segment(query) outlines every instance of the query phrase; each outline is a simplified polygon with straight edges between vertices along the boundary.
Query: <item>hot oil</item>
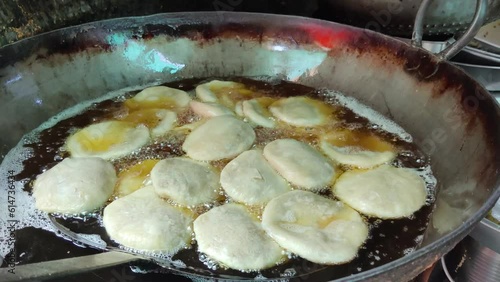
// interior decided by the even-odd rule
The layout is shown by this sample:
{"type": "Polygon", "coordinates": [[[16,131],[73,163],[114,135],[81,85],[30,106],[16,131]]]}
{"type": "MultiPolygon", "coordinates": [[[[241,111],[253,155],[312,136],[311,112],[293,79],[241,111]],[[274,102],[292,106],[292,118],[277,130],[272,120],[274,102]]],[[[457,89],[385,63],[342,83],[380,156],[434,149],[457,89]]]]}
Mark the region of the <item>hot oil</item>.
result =
{"type": "MultiPolygon", "coordinates": [[[[63,120],[59,122],[51,128],[46,129],[39,133],[37,141],[23,145],[32,149],[33,153],[31,157],[23,161],[23,170],[14,177],[18,181],[27,179],[34,180],[39,173],[53,166],[64,158],[68,156],[63,147],[66,139],[75,128],[82,128],[91,124],[112,118],[115,113],[121,110],[122,106],[120,101],[106,100],[93,106],[89,109],[71,118],[63,120]]],[[[26,185],[25,191],[31,191],[31,187],[26,185]]]]}
{"type": "MultiPolygon", "coordinates": [[[[260,127],[255,128],[256,140],[254,147],[261,149],[272,140],[283,138],[293,138],[309,144],[318,149],[320,137],[327,131],[345,128],[376,136],[391,144],[399,153],[393,165],[416,169],[426,179],[429,196],[428,203],[410,218],[383,220],[372,218],[364,218],[370,227],[370,235],[354,260],[346,264],[331,266],[316,264],[292,255],[283,263],[269,269],[250,273],[229,269],[212,264],[209,260],[201,260],[195,243],[190,247],[182,250],[171,258],[182,261],[191,272],[222,277],[244,277],[253,278],[259,275],[269,278],[289,277],[289,273],[295,273],[295,277],[309,278],[313,280],[319,279],[316,274],[323,273],[330,279],[339,278],[374,268],[406,255],[418,247],[428,223],[433,206],[434,181],[430,174],[429,162],[407,135],[403,131],[392,125],[387,126],[373,121],[380,121],[379,117],[362,116],[356,113],[357,108],[345,97],[338,93],[320,90],[284,81],[261,81],[235,77],[227,80],[243,83],[246,87],[255,93],[255,97],[269,97],[280,98],[294,96],[305,96],[326,101],[335,107],[335,121],[315,128],[298,128],[278,122],[278,127],[272,129],[260,127]],[[323,268],[325,272],[315,272],[323,268]]],[[[98,122],[122,116],[126,110],[122,102],[138,92],[134,91],[116,98],[96,103],[81,113],[61,121],[51,127],[40,132],[35,141],[24,144],[34,151],[23,163],[24,168],[16,177],[16,181],[29,180],[23,189],[31,191],[32,180],[39,174],[68,156],[63,147],[66,139],[76,129],[98,122]]],[[[182,143],[191,129],[187,128],[180,130],[173,130],[163,137],[154,139],[150,144],[123,158],[112,161],[118,172],[134,164],[147,159],[160,159],[183,156],[182,143]]],[[[120,247],[107,236],[101,222],[102,209],[96,217],[78,218],[74,217],[58,218],[59,222],[74,232],[85,234],[98,234],[109,246],[120,247]]],[[[163,84],[167,86],[191,92],[199,83],[212,79],[190,79],[163,84]]],[[[197,123],[200,119],[189,109],[178,114],[178,125],[197,123]]],[[[214,203],[192,209],[198,215],[204,213],[212,207],[226,203],[230,199],[221,191],[219,199],[214,203]]],[[[230,161],[228,159],[210,163],[219,171],[230,161]]],[[[257,217],[261,217],[262,207],[250,207],[251,212],[257,217]]],[[[319,194],[335,199],[328,186],[319,194]]]]}

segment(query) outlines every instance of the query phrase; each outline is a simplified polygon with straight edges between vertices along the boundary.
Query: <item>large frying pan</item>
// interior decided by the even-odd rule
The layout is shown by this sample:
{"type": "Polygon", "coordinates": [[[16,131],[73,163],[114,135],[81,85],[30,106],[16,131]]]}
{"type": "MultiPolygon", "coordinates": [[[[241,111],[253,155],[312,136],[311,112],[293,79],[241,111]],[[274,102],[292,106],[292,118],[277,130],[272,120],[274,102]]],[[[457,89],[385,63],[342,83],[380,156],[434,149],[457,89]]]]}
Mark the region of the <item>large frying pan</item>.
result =
{"type": "MultiPolygon", "coordinates": [[[[365,0],[347,1],[323,0],[318,2],[323,6],[319,12],[324,18],[338,22],[368,28],[395,36],[410,38],[414,27],[414,20],[421,4],[424,0],[401,1],[387,0],[365,0]]],[[[469,25],[473,17],[476,0],[449,1],[445,0],[433,0],[430,7],[425,23],[426,29],[424,35],[444,37],[459,34],[465,31],[469,25]]],[[[487,0],[488,8],[486,22],[492,22],[500,17],[500,1],[496,0],[487,0]]]]}
{"type": "MultiPolygon", "coordinates": [[[[481,220],[500,195],[500,107],[484,88],[462,71],[428,52],[374,32],[333,23],[296,17],[238,13],[182,13],[110,20],[56,31],[18,42],[0,49],[0,141],[3,156],[28,132],[64,109],[114,90],[157,81],[162,82],[194,77],[219,76],[268,76],[277,77],[315,87],[337,89],[360,100],[400,124],[414,137],[415,141],[429,157],[438,183],[436,207],[420,247],[409,255],[373,269],[345,278],[350,281],[371,280],[407,280],[417,275],[450,250],[481,220]]],[[[330,279],[327,267],[320,277],[330,279]]],[[[8,187],[1,182],[2,196],[8,187]]],[[[0,178],[5,180],[5,171],[0,171],[0,178]]],[[[2,222],[6,220],[2,209],[2,222]]]]}

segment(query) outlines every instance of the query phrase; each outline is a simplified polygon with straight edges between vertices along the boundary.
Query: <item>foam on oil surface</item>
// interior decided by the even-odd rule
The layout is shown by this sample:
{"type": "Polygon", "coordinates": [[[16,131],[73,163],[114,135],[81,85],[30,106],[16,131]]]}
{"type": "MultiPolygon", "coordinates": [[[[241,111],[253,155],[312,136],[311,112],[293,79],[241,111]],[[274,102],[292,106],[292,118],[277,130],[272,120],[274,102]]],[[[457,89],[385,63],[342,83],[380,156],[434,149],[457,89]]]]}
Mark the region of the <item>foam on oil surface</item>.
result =
{"type": "MultiPolygon", "coordinates": [[[[23,145],[28,143],[36,142],[38,133],[53,126],[60,121],[80,113],[95,103],[108,99],[119,97],[131,91],[140,90],[155,84],[131,87],[108,93],[104,96],[94,100],[84,102],[66,110],[45,122],[32,132],[22,138],[20,143],[8,153],[0,167],[0,183],[8,183],[9,169],[15,175],[23,169],[22,161],[30,156],[33,152],[23,145]]],[[[324,97],[332,103],[340,105],[350,109],[357,115],[367,118],[371,124],[397,136],[402,140],[412,143],[412,137],[403,128],[374,110],[362,104],[357,100],[335,91],[324,91],[324,97]]],[[[26,183],[16,182],[15,186],[17,207],[15,217],[19,222],[16,229],[30,226],[57,233],[58,235],[67,239],[72,239],[58,232],[50,221],[49,217],[43,212],[36,210],[34,198],[22,189],[26,183]]],[[[431,169],[429,165],[415,170],[425,180],[429,195],[428,204],[432,204],[436,180],[432,174],[431,169]]],[[[170,256],[159,254],[139,251],[121,247],[124,251],[141,255],[157,258],[159,263],[170,264],[179,268],[187,267],[182,261],[172,261],[170,256]]],[[[77,234],[85,244],[100,247],[106,244],[98,234],[77,234]]],[[[4,208],[0,211],[2,238],[8,238],[8,232],[6,227],[8,214],[4,208]]],[[[4,256],[11,250],[6,240],[0,240],[0,256],[4,256]]],[[[290,268],[281,275],[284,279],[278,279],[275,281],[286,281],[286,277],[292,277],[296,275],[295,269],[290,268]]],[[[0,193],[0,202],[7,203],[7,193],[0,193]]],[[[197,276],[191,276],[195,281],[208,281],[197,276]]],[[[413,250],[407,249],[404,254],[410,254],[413,250]]],[[[266,279],[259,274],[255,279],[266,279]]],[[[377,255],[373,255],[374,260],[377,260],[377,255]]]]}
{"type": "Polygon", "coordinates": [[[12,182],[12,176],[18,174],[22,169],[22,157],[28,155],[30,152],[20,144],[8,153],[0,167],[0,183],[9,183],[9,185],[5,185],[0,195],[1,208],[0,213],[0,237],[5,239],[0,239],[0,256],[4,257],[12,250],[12,246],[7,239],[11,237],[11,229],[7,227],[15,225],[15,229],[20,229],[29,226],[43,229],[54,232],[55,228],[51,225],[47,214],[35,209],[35,202],[33,197],[23,190],[25,183],[19,182],[12,182]],[[15,211],[13,208],[10,213],[7,204],[8,200],[14,199],[15,211]],[[15,191],[15,194],[7,194],[7,189],[10,191],[15,191]],[[15,188],[10,190],[9,186],[15,188]]]}
{"type": "MultiPolygon", "coordinates": [[[[103,96],[96,99],[83,102],[65,110],[43,123],[37,128],[24,136],[21,140],[5,157],[3,161],[0,165],[0,182],[3,186],[3,190],[0,194],[0,202],[3,206],[0,210],[0,238],[10,238],[10,231],[7,227],[13,223],[9,220],[16,220],[16,229],[21,229],[27,227],[31,227],[43,229],[55,233],[59,236],[69,239],[67,236],[56,232],[57,231],[50,221],[49,216],[45,213],[35,208],[35,200],[29,193],[23,190],[26,183],[21,181],[12,181],[13,177],[23,170],[23,166],[22,162],[30,157],[33,153],[32,149],[23,146],[38,141],[38,134],[42,131],[53,126],[59,122],[80,113],[95,103],[120,96],[132,91],[139,90],[159,83],[125,88],[120,90],[111,92],[103,96]],[[15,211],[9,212],[7,204],[13,198],[15,202],[15,211]],[[16,192],[8,194],[7,190],[16,192]],[[9,189],[9,186],[14,187],[14,189],[9,189]]],[[[12,249],[12,246],[7,239],[0,239],[0,255],[3,259],[12,249]]],[[[96,246],[102,246],[103,242],[99,235],[92,235],[78,234],[84,237],[89,244],[96,246]]]]}

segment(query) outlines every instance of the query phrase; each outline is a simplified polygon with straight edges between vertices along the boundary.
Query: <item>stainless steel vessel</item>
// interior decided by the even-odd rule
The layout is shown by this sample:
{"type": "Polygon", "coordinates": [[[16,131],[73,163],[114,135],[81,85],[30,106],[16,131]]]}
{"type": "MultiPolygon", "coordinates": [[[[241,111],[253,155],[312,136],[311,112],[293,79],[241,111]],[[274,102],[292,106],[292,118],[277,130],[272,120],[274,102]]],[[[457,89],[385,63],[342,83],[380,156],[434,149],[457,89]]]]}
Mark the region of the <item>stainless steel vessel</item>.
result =
{"type": "MultiPolygon", "coordinates": [[[[365,0],[347,1],[325,0],[324,7],[328,12],[327,18],[335,21],[370,29],[388,34],[409,38],[412,34],[413,26],[419,7],[424,0],[365,0]]],[[[465,31],[468,27],[473,18],[476,2],[476,0],[449,1],[445,0],[432,0],[429,9],[428,14],[425,18],[425,36],[453,35],[465,31]]],[[[488,0],[488,9],[486,18],[486,22],[491,22],[500,17],[500,0],[488,0]]]]}
{"type": "MultiPolygon", "coordinates": [[[[402,280],[411,279],[444,255],[478,223],[491,208],[500,195],[500,107],[482,86],[458,68],[426,51],[374,32],[329,22],[295,17],[238,13],[181,13],[109,20],[56,31],[28,39],[0,48],[0,124],[6,134],[0,135],[3,156],[28,132],[60,111],[83,101],[98,97],[110,91],[145,83],[170,81],[185,78],[215,76],[267,76],[278,77],[314,87],[336,89],[354,97],[400,124],[415,138],[415,142],[429,155],[438,184],[435,210],[420,247],[406,256],[376,268],[339,279],[343,281],[380,280],[402,280]]],[[[310,280],[330,280],[332,275],[327,268],[308,276],[310,280]]],[[[2,191],[8,188],[1,182],[2,191]]],[[[0,176],[7,172],[0,169],[0,176]]],[[[167,266],[177,271],[175,266],[167,266]]]]}

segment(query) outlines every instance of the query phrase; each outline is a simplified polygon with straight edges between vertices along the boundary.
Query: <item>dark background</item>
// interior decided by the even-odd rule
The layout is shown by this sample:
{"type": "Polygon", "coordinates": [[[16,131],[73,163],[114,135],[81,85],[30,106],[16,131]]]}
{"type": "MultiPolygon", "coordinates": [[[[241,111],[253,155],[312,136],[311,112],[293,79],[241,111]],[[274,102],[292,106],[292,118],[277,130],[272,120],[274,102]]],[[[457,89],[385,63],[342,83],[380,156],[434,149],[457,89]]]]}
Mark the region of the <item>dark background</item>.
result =
{"type": "Polygon", "coordinates": [[[1,0],[0,5],[0,46],[37,34],[63,27],[99,20],[119,17],[147,15],[168,12],[195,11],[240,11],[295,15],[320,18],[328,18],[327,13],[320,15],[320,7],[322,0],[198,0],[171,1],[165,0],[32,0],[1,0]]]}

